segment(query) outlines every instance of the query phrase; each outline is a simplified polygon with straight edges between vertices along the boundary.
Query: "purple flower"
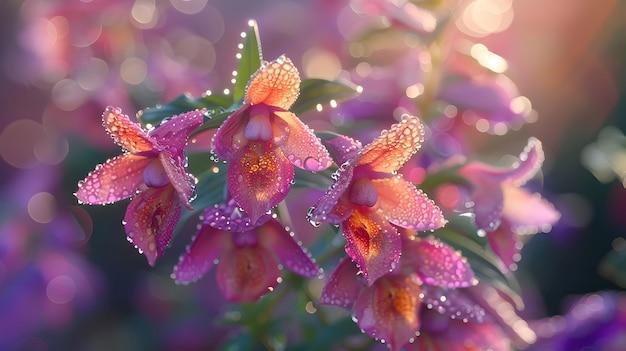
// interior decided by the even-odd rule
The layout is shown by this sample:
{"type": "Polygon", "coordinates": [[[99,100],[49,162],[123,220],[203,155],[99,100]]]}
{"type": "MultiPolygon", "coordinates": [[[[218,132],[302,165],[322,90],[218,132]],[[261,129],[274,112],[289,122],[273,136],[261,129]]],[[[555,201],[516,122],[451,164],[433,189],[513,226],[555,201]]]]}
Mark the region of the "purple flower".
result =
{"type": "Polygon", "coordinates": [[[579,297],[568,307],[567,312],[564,316],[556,316],[535,322],[533,326],[539,338],[538,342],[530,347],[529,351],[549,350],[554,351],[586,350],[618,351],[624,349],[624,340],[626,340],[626,296],[622,293],[604,291],[579,297]]]}
{"type": "Polygon", "coordinates": [[[314,277],[320,274],[320,269],[308,254],[293,237],[293,232],[281,225],[275,217],[269,214],[262,215],[255,223],[243,212],[239,210],[234,199],[229,199],[226,203],[206,210],[202,227],[194,238],[186,253],[181,256],[179,264],[174,268],[173,278],[179,283],[187,283],[195,281],[210,270],[215,263],[219,262],[217,270],[217,281],[222,292],[229,301],[253,302],[274,289],[280,280],[279,262],[295,273],[307,277],[314,277]]]}
{"type": "Polygon", "coordinates": [[[353,309],[354,317],[362,330],[371,336],[389,344],[392,350],[397,350],[405,344],[413,341],[423,324],[419,314],[423,307],[432,308],[435,303],[440,304],[442,309],[453,315],[458,311],[471,318],[482,318],[481,309],[467,309],[462,303],[457,304],[452,298],[446,303],[437,289],[453,289],[475,285],[477,281],[465,258],[445,244],[433,238],[404,239],[401,265],[392,272],[384,275],[371,284],[367,284],[359,278],[359,269],[346,257],[341,261],[327,281],[320,297],[320,303],[353,309]]]}
{"type": "Polygon", "coordinates": [[[540,231],[549,231],[551,227],[560,217],[559,212],[555,210],[553,205],[542,198],[540,194],[527,191],[521,187],[538,172],[544,160],[544,156],[540,141],[534,138],[530,138],[528,144],[520,155],[520,162],[510,168],[495,168],[479,162],[471,162],[461,168],[459,173],[470,181],[468,200],[473,204],[471,208],[475,215],[475,223],[478,228],[486,232],[491,246],[496,254],[502,259],[506,270],[510,269],[518,259],[518,254],[521,247],[520,234],[534,234],[540,231]]]}
{"type": "Polygon", "coordinates": [[[213,138],[213,151],[216,156],[230,162],[228,172],[228,188],[234,199],[248,214],[253,224],[263,215],[286,197],[294,177],[294,166],[311,171],[321,171],[332,165],[332,160],[319,139],[296,115],[288,111],[298,96],[300,79],[298,71],[289,58],[281,56],[272,62],[264,62],[257,72],[251,78],[246,89],[243,106],[232,114],[220,127],[213,138]]]}
{"type": "Polygon", "coordinates": [[[173,117],[147,133],[137,124],[133,122],[117,108],[107,107],[103,115],[103,125],[117,144],[124,149],[124,153],[97,166],[83,181],[79,182],[76,196],[80,202],[91,204],[106,204],[119,201],[136,195],[129,205],[124,218],[124,225],[129,241],[135,245],[140,252],[145,252],[149,264],[154,265],[156,260],[162,255],[170,240],[174,229],[181,215],[182,206],[192,209],[190,203],[194,189],[193,177],[186,172],[186,159],[183,153],[189,134],[203,123],[203,112],[198,110],[173,117]]]}
{"type": "Polygon", "coordinates": [[[367,283],[371,284],[377,279],[393,269],[399,260],[402,249],[401,237],[395,226],[420,230],[432,230],[442,227],[446,222],[439,208],[424,193],[396,172],[419,148],[423,139],[423,126],[417,117],[405,115],[400,123],[393,125],[390,130],[384,130],[380,136],[360,151],[356,148],[343,146],[346,151],[338,150],[332,153],[340,155],[340,161],[347,160],[340,168],[335,182],[330,188],[318,201],[315,207],[310,213],[310,221],[340,224],[347,242],[346,247],[347,254],[360,268],[367,283]]]}

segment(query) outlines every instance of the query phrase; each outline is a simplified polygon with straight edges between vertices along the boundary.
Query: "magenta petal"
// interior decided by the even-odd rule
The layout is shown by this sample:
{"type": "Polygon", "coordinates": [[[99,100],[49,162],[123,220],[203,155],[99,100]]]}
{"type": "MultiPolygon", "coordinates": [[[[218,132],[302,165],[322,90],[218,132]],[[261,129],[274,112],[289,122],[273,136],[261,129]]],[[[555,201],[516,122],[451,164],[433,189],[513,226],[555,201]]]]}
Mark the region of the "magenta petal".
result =
{"type": "MultiPolygon", "coordinates": [[[[284,153],[292,164],[300,168],[310,171],[320,171],[326,169],[332,164],[332,160],[328,152],[319,139],[308,126],[303,123],[296,115],[290,112],[276,111],[275,115],[288,125],[289,130],[287,142],[280,146],[284,153]]],[[[279,122],[275,119],[275,123],[279,122]]]]}
{"type": "Polygon", "coordinates": [[[155,128],[150,134],[159,144],[168,148],[173,155],[177,156],[181,156],[187,142],[188,136],[196,129],[202,125],[204,112],[199,110],[196,110],[174,116],[155,128]]]}
{"type": "Polygon", "coordinates": [[[355,317],[360,328],[369,335],[388,344],[392,351],[398,350],[412,338],[414,338],[420,327],[419,311],[421,307],[420,288],[418,284],[405,275],[391,274],[378,279],[372,286],[362,290],[357,299],[354,306],[355,317]]]}
{"type": "Polygon", "coordinates": [[[513,125],[523,123],[526,112],[515,111],[512,107],[512,101],[520,95],[516,86],[509,78],[501,74],[489,79],[474,79],[470,80],[462,78],[448,81],[441,91],[439,97],[458,107],[462,111],[471,111],[464,115],[464,120],[470,123],[474,123],[481,119],[486,120],[489,124],[489,132],[495,133],[497,126],[503,125],[507,127],[513,125]]]}
{"type": "Polygon", "coordinates": [[[346,162],[355,157],[362,148],[362,146],[360,142],[349,137],[342,135],[337,135],[337,137],[331,138],[324,141],[328,147],[329,152],[332,154],[336,164],[341,165],[346,162]]]}
{"type": "Polygon", "coordinates": [[[131,201],[126,211],[124,219],[126,232],[129,240],[139,251],[144,253],[150,265],[153,266],[158,258],[162,256],[172,236],[174,230],[180,218],[182,209],[173,187],[168,186],[160,189],[149,189],[143,192],[131,201]]]}
{"type": "Polygon", "coordinates": [[[180,257],[179,262],[174,268],[173,277],[177,283],[187,283],[196,281],[209,271],[213,266],[223,250],[230,244],[231,238],[231,233],[215,229],[205,224],[194,237],[191,244],[187,247],[186,252],[180,257]]]}
{"type": "Polygon", "coordinates": [[[428,310],[422,312],[422,324],[421,335],[415,339],[415,343],[406,345],[406,351],[422,351],[426,350],[449,351],[485,350],[494,351],[511,351],[511,340],[497,324],[490,322],[471,322],[466,323],[460,318],[453,320],[448,316],[440,314],[434,311],[428,310]]]}
{"type": "Polygon", "coordinates": [[[259,218],[285,198],[289,191],[294,175],[294,170],[292,165],[280,150],[272,147],[270,143],[260,143],[254,142],[240,150],[236,155],[236,159],[231,162],[228,169],[228,187],[231,194],[236,201],[247,213],[250,218],[251,223],[256,223],[259,218]]]}
{"type": "Polygon", "coordinates": [[[466,258],[446,244],[434,238],[426,238],[422,239],[408,240],[404,242],[403,259],[407,264],[413,266],[419,278],[426,284],[451,288],[466,287],[476,285],[477,281],[471,268],[466,258]]]}
{"type": "Polygon", "coordinates": [[[473,187],[471,191],[472,209],[475,215],[475,223],[478,228],[488,231],[494,231],[499,225],[502,212],[504,205],[504,199],[501,184],[490,177],[488,173],[474,173],[470,179],[473,187]]]}
{"type": "Polygon", "coordinates": [[[512,182],[516,186],[524,185],[527,181],[534,177],[541,167],[545,158],[541,142],[537,139],[533,137],[528,139],[528,143],[519,157],[521,162],[515,166],[508,174],[508,180],[512,182]]]}
{"type": "Polygon", "coordinates": [[[439,207],[424,193],[416,188],[412,183],[408,182],[399,174],[391,178],[373,179],[372,182],[376,189],[378,194],[378,205],[381,209],[388,220],[395,225],[405,228],[415,229],[420,231],[437,229],[443,227],[446,221],[439,207]]]}
{"type": "Polygon", "coordinates": [[[354,210],[348,219],[342,223],[342,229],[346,242],[346,252],[351,259],[355,262],[362,272],[367,284],[370,285],[377,279],[393,270],[398,263],[402,249],[402,241],[399,233],[394,226],[389,223],[380,215],[378,211],[367,208],[359,208],[354,210]]]}
{"type": "Polygon", "coordinates": [[[209,225],[214,228],[230,232],[244,232],[264,223],[271,218],[271,215],[267,215],[263,216],[253,225],[246,213],[240,210],[235,200],[229,197],[226,202],[214,207],[207,208],[204,212],[204,223],[209,225]]]}
{"type": "Polygon", "coordinates": [[[490,246],[494,252],[501,260],[503,265],[502,269],[506,272],[509,272],[515,270],[517,261],[521,258],[520,254],[523,244],[516,233],[512,229],[508,221],[503,221],[500,227],[495,231],[487,233],[487,236],[490,246]]]}
{"type": "Polygon", "coordinates": [[[278,262],[273,254],[261,245],[253,246],[235,247],[231,250],[223,254],[217,269],[217,282],[226,299],[237,302],[253,302],[262,296],[270,292],[278,283],[278,279],[280,272],[278,268],[278,262]]]}
{"type": "Polygon", "coordinates": [[[96,166],[96,169],[90,173],[85,179],[78,183],[78,188],[76,196],[80,202],[91,204],[107,204],[128,198],[135,195],[143,183],[143,170],[155,159],[126,153],[108,160],[104,164],[96,166]]]}
{"type": "Polygon", "coordinates": [[[340,167],[332,176],[335,180],[335,182],[318,201],[309,215],[309,220],[316,222],[326,222],[336,224],[338,224],[345,220],[352,213],[352,208],[345,202],[341,202],[340,198],[351,184],[353,175],[354,168],[350,166],[346,165],[340,167]]]}
{"type": "MultiPolygon", "coordinates": [[[[421,288],[424,296],[423,303],[427,309],[430,309],[440,314],[444,315],[448,318],[460,320],[464,322],[472,321],[482,323],[487,319],[485,310],[470,297],[465,293],[465,289],[449,289],[431,285],[422,285],[421,288]]],[[[424,327],[426,327],[426,321],[424,321],[424,327]]]]}
{"type": "Polygon", "coordinates": [[[323,304],[347,308],[351,308],[357,298],[359,293],[364,286],[357,275],[358,273],[358,269],[349,257],[344,257],[339,263],[331,275],[326,281],[320,297],[319,302],[323,304]]]}
{"type": "Polygon", "coordinates": [[[321,274],[321,270],[307,251],[293,237],[294,232],[289,232],[282,226],[280,222],[274,219],[270,220],[256,229],[260,243],[264,246],[268,248],[277,255],[280,261],[286,268],[299,275],[306,277],[315,277],[321,274]]]}
{"type": "Polygon", "coordinates": [[[224,121],[217,131],[212,140],[212,152],[218,157],[227,161],[232,160],[235,153],[241,148],[245,146],[248,142],[244,135],[244,129],[248,120],[248,115],[247,110],[248,106],[244,105],[243,107],[236,111],[224,121]]]}
{"type": "Polygon", "coordinates": [[[183,164],[174,159],[172,154],[168,150],[164,150],[159,155],[159,159],[171,183],[177,192],[181,202],[189,209],[193,209],[190,204],[191,198],[192,198],[195,186],[191,175],[187,174],[186,170],[183,164]]]}

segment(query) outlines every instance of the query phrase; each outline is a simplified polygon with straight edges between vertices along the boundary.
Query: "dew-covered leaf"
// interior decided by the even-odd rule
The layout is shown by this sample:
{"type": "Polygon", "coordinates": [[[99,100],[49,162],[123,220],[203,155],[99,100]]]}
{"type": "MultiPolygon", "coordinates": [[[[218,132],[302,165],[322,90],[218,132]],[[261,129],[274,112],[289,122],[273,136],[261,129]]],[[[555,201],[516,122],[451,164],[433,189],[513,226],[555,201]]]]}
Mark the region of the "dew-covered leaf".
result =
{"type": "Polygon", "coordinates": [[[306,79],[300,83],[300,95],[290,110],[297,115],[312,109],[319,104],[324,105],[330,103],[331,100],[338,101],[356,97],[359,93],[356,85],[346,81],[342,80],[306,79]]]}
{"type": "Polygon", "coordinates": [[[250,27],[245,34],[245,39],[240,53],[241,55],[237,69],[237,73],[233,90],[233,96],[235,101],[241,99],[245,94],[246,87],[251,76],[260,68],[261,64],[262,56],[260,38],[256,22],[252,21],[250,23],[250,27]]]}

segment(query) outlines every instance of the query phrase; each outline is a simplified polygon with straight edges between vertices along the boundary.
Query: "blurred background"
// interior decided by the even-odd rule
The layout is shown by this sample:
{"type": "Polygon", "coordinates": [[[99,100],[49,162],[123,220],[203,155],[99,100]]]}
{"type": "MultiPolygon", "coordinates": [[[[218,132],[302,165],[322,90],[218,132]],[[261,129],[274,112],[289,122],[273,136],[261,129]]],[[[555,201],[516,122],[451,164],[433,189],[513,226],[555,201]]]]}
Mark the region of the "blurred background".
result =
{"type": "MultiPolygon", "coordinates": [[[[259,25],[264,57],[270,60],[284,53],[293,60],[303,76],[332,79],[354,68],[363,54],[355,44],[358,29],[373,20],[355,10],[355,2],[328,0],[307,1],[169,0],[102,1],[98,0],[8,0],[0,2],[0,299],[0,350],[204,350],[227,337],[230,329],[213,321],[224,312],[224,302],[209,277],[190,287],[177,287],[168,276],[189,237],[180,238],[153,269],[126,241],[121,223],[126,203],[105,206],[79,206],[72,194],[77,184],[95,165],[120,152],[101,126],[101,113],[107,105],[120,106],[128,114],[188,92],[196,97],[207,90],[219,91],[230,86],[242,32],[253,18],[259,25]]],[[[606,291],[620,292],[626,287],[626,182],[626,21],[626,2],[615,0],[590,1],[582,0],[467,0],[454,5],[444,1],[414,1],[429,8],[458,8],[448,25],[448,35],[483,44],[508,61],[507,75],[530,101],[538,119],[504,135],[489,135],[474,129],[467,132],[475,157],[510,154],[517,155],[530,135],[542,140],[546,156],[542,174],[542,194],[562,212],[562,219],[549,234],[539,234],[526,243],[517,273],[528,307],[520,314],[533,321],[569,313],[572,302],[581,296],[606,291]]],[[[327,115],[340,111],[310,112],[301,118],[321,130],[327,115]]]]}

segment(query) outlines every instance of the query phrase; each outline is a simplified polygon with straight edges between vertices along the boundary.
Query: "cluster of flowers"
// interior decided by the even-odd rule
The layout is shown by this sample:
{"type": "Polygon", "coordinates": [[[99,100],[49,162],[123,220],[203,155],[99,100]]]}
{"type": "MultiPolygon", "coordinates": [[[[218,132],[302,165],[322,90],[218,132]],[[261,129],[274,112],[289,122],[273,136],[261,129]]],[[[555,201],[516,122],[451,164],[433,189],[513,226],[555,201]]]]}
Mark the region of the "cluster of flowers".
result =
{"type": "MultiPolygon", "coordinates": [[[[414,154],[424,141],[424,126],[418,117],[407,115],[364,147],[357,140],[338,134],[322,141],[289,109],[299,95],[300,75],[290,59],[282,56],[271,62],[264,62],[248,82],[243,104],[222,123],[213,136],[211,150],[216,157],[228,162],[227,195],[223,202],[204,210],[200,229],[174,269],[173,278],[180,283],[193,282],[209,271],[217,261],[217,281],[227,300],[242,302],[255,301],[272,290],[280,281],[279,264],[304,277],[318,277],[322,270],[272,211],[288,194],[294,180],[294,166],[308,171],[317,172],[336,166],[332,185],[309,212],[309,219],[315,226],[323,222],[341,226],[347,255],[327,278],[319,303],[354,309],[354,318],[363,331],[397,349],[408,343],[416,345],[431,342],[426,331],[447,332],[441,325],[461,321],[460,327],[470,335],[483,327],[493,332],[472,336],[462,342],[480,345],[507,340],[496,326],[498,318],[489,313],[483,290],[467,260],[460,252],[433,236],[418,236],[417,231],[428,232],[444,227],[447,222],[441,210],[426,194],[397,172],[414,154]]],[[[79,185],[76,195],[81,203],[106,204],[132,197],[123,222],[129,240],[153,266],[169,244],[184,207],[191,209],[196,178],[187,172],[184,151],[189,135],[203,125],[207,111],[196,110],[171,117],[156,128],[146,131],[117,108],[108,107],[103,114],[103,126],[126,152],[98,166],[79,185]]],[[[519,228],[548,224],[555,218],[537,218],[524,209],[547,203],[520,187],[538,171],[543,159],[540,141],[531,138],[517,165],[509,169],[498,169],[476,162],[463,164],[458,171],[468,182],[465,204],[471,200],[477,228],[485,230],[493,248],[505,263],[513,262],[519,248],[516,237],[519,228]]]]}

